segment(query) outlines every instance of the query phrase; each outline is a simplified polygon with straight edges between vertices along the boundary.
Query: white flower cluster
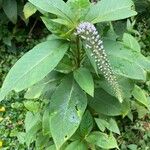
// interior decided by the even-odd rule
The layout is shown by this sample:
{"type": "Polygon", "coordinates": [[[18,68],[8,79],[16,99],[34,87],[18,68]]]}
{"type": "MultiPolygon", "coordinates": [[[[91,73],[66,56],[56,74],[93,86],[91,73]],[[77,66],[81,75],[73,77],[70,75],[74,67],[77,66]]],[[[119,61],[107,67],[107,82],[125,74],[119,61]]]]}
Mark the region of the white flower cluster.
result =
{"type": "Polygon", "coordinates": [[[109,83],[112,87],[113,88],[116,95],[121,102],[122,102],[122,93],[116,78],[112,69],[110,65],[110,63],[107,57],[106,53],[104,49],[103,42],[100,38],[100,37],[94,25],[88,22],[83,22],[82,24],[81,22],[77,28],[77,32],[75,34],[80,36],[81,38],[85,40],[86,44],[86,48],[88,48],[92,50],[91,56],[95,58],[95,61],[99,70],[104,74],[104,76],[109,83]]]}

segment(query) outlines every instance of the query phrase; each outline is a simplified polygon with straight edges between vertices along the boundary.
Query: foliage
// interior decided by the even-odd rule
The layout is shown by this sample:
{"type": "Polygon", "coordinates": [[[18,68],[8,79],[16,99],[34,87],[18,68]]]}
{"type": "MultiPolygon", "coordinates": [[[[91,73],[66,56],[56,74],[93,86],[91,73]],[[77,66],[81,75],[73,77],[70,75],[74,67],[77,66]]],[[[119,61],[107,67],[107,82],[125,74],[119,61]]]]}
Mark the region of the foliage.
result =
{"type": "MultiPolygon", "coordinates": [[[[16,149],[25,149],[25,146],[18,141],[17,136],[18,132],[23,131],[24,131],[24,122],[26,110],[23,103],[24,100],[23,95],[25,93],[16,94],[12,93],[8,98],[7,101],[3,101],[0,105],[0,119],[2,119],[0,123],[0,142],[2,145],[3,149],[11,149],[9,148],[16,149]]],[[[15,36],[13,42],[16,46],[19,49],[15,50],[14,50],[3,43],[1,41],[0,52],[0,85],[2,85],[2,82],[6,76],[6,75],[12,66],[27,50],[31,48],[42,40],[43,39],[37,39],[35,35],[31,37],[33,38],[28,37],[28,33],[29,27],[27,28],[26,26],[25,30],[19,28],[20,31],[24,31],[22,34],[15,36]]],[[[13,36],[14,33],[8,29],[6,25],[5,26],[5,35],[9,37],[8,35],[13,36]]],[[[40,38],[42,38],[45,31],[40,35],[40,38]]],[[[36,28],[33,30],[37,30],[36,28]]]]}
{"type": "Polygon", "coordinates": [[[8,19],[14,24],[16,24],[19,17],[23,20],[25,21],[32,15],[36,12],[36,8],[30,3],[25,0],[20,1],[18,0],[0,0],[0,17],[2,18],[7,16],[8,19]]]}
{"type": "Polygon", "coordinates": [[[134,29],[134,17],[137,13],[134,9],[132,0],[119,0],[102,0],[96,3],[91,3],[87,0],[69,0],[65,3],[63,0],[47,1],[29,0],[30,3],[27,3],[24,8],[26,19],[38,10],[43,14],[42,20],[51,34],[46,41],[36,45],[36,46],[20,58],[10,70],[3,83],[0,93],[0,100],[7,105],[12,94],[12,91],[18,92],[25,91],[25,97],[18,101],[24,100],[18,112],[22,109],[26,108],[27,112],[26,111],[21,115],[21,119],[25,117],[24,122],[24,129],[20,128],[16,129],[14,136],[16,136],[20,144],[18,149],[25,149],[25,147],[29,149],[64,150],[81,149],[85,150],[114,149],[149,149],[149,123],[150,98],[148,94],[150,91],[149,77],[150,67],[150,59],[141,54],[141,48],[138,41],[140,36],[138,29],[134,29]],[[102,34],[101,40],[104,41],[104,48],[99,49],[105,51],[113,71],[122,93],[123,102],[120,103],[114,90],[105,77],[105,73],[97,68],[98,66],[91,55],[92,51],[91,48],[87,47],[87,43],[75,34],[78,31],[80,22],[87,22],[94,23],[97,28],[100,36],[102,34]],[[133,138],[138,140],[133,134],[140,135],[140,144],[134,142],[129,139],[133,138]],[[120,27],[124,27],[123,30],[119,31],[120,27]],[[127,20],[128,16],[133,18],[127,20]],[[134,126],[128,123],[133,122],[134,126]],[[116,20],[126,19],[121,21],[116,20]]]}

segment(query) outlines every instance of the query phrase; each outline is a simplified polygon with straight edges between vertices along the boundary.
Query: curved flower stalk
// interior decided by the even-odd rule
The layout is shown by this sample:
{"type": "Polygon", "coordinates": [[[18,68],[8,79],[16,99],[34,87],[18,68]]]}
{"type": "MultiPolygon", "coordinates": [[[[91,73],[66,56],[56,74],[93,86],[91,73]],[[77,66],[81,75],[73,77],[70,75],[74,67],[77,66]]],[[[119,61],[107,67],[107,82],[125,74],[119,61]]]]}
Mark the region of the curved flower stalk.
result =
{"type": "Polygon", "coordinates": [[[114,91],[120,102],[124,101],[123,100],[122,97],[122,93],[118,83],[115,75],[113,71],[109,61],[106,54],[105,49],[104,51],[103,41],[101,40],[97,30],[96,29],[94,25],[88,22],[83,22],[82,24],[81,22],[77,28],[77,32],[75,34],[79,36],[84,40],[85,40],[86,44],[86,48],[92,49],[91,50],[91,56],[95,58],[95,60],[97,67],[103,74],[105,78],[112,87],[114,91]]]}

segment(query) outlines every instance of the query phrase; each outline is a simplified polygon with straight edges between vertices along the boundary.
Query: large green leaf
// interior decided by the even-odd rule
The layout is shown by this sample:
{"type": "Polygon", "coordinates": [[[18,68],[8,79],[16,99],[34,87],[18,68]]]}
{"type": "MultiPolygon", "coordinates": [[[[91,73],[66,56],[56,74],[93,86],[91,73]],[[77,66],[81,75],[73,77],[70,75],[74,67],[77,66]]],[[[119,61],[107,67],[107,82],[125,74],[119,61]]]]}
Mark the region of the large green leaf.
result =
{"type": "MultiPolygon", "coordinates": [[[[121,76],[119,76],[121,77],[117,76],[117,80],[119,85],[122,92],[122,97],[125,98],[130,98],[132,94],[131,93],[134,87],[134,81],[127,78],[125,78],[121,76]]],[[[96,83],[97,87],[101,87],[102,88],[111,95],[114,96],[116,96],[114,90],[112,88],[105,79],[101,80],[96,81],[96,83]]]]}
{"type": "Polygon", "coordinates": [[[144,92],[139,86],[135,85],[134,89],[132,93],[135,99],[148,108],[148,104],[149,106],[148,101],[148,100],[144,92]]]}
{"type": "Polygon", "coordinates": [[[76,19],[77,20],[84,18],[84,17],[86,14],[90,6],[90,4],[89,0],[68,0],[67,2],[68,4],[71,8],[74,13],[75,13],[76,19]]]}
{"type": "Polygon", "coordinates": [[[15,24],[17,21],[17,4],[16,0],[3,0],[3,5],[2,6],[4,11],[9,19],[15,24]]]}
{"type": "Polygon", "coordinates": [[[36,46],[30,51],[23,56],[12,68],[9,72],[5,80],[0,93],[0,100],[2,100],[10,91],[14,90],[17,92],[18,92],[31,86],[42,79],[50,72],[55,68],[61,59],[62,59],[68,48],[68,44],[65,43],[61,41],[55,40],[51,40],[53,41],[47,41],[40,44],[36,46]]]}
{"type": "Polygon", "coordinates": [[[115,138],[112,134],[108,135],[104,133],[100,132],[96,131],[98,132],[94,132],[89,135],[86,139],[89,143],[96,145],[104,149],[109,149],[118,148],[118,146],[115,138]]]}
{"type": "Polygon", "coordinates": [[[88,150],[88,146],[87,146],[86,142],[78,140],[76,141],[75,141],[69,144],[65,150],[88,150]]]}
{"type": "Polygon", "coordinates": [[[84,68],[80,68],[74,71],[74,77],[77,82],[83,90],[89,94],[89,95],[94,96],[94,84],[92,76],[88,69],[84,68]]]}
{"type": "Polygon", "coordinates": [[[106,40],[104,43],[104,46],[106,50],[110,60],[111,64],[113,68],[116,73],[117,74],[128,78],[140,80],[146,80],[146,70],[150,69],[150,63],[144,56],[139,53],[134,51],[131,49],[125,48],[121,43],[110,40],[106,40]]]}
{"type": "Polygon", "coordinates": [[[145,81],[146,79],[146,72],[137,64],[133,62],[133,61],[126,58],[117,57],[114,53],[114,55],[111,55],[109,58],[114,70],[116,73],[116,74],[129,78],[138,80],[142,80],[145,81]]]}
{"type": "Polygon", "coordinates": [[[29,2],[30,2],[37,7],[47,12],[60,16],[67,19],[69,22],[73,22],[71,21],[75,18],[74,17],[73,13],[67,4],[62,0],[45,0],[41,1],[37,0],[29,0],[29,2]]]}
{"type": "Polygon", "coordinates": [[[137,14],[133,9],[132,11],[133,4],[132,0],[102,0],[100,1],[96,4],[91,7],[87,15],[86,16],[85,20],[89,21],[93,23],[101,22],[106,21],[111,21],[123,19],[133,16],[137,14]]]}
{"type": "Polygon", "coordinates": [[[51,106],[50,104],[51,114],[50,121],[51,133],[57,148],[58,149],[72,136],[77,129],[81,121],[82,117],[83,114],[87,105],[87,99],[85,94],[79,86],[74,81],[72,76],[70,75],[71,76],[66,76],[62,82],[53,95],[51,99],[51,106]]]}
{"type": "Polygon", "coordinates": [[[103,89],[96,89],[95,92],[94,98],[90,97],[89,98],[89,102],[88,104],[97,112],[101,114],[103,114],[111,116],[124,115],[124,114],[127,110],[128,109],[129,109],[126,105],[125,101],[122,103],[121,103],[114,97],[105,92],[103,89]],[[124,108],[125,105],[126,107],[124,108]]]}

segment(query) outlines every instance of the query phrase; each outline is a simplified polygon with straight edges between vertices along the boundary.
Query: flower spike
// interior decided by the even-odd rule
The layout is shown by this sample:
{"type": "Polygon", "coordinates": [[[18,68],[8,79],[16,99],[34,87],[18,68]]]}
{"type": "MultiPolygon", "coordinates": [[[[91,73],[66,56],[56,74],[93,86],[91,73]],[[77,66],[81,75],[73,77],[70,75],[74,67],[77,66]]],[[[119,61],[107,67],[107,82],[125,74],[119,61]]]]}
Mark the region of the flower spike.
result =
{"type": "Polygon", "coordinates": [[[85,39],[86,44],[86,48],[88,48],[92,50],[91,56],[94,57],[95,61],[97,65],[97,67],[103,74],[105,78],[112,87],[116,95],[120,102],[122,102],[123,101],[122,94],[120,87],[118,83],[115,75],[108,59],[103,45],[103,41],[101,40],[97,30],[96,29],[94,25],[88,22],[82,22],[84,23],[80,23],[77,28],[77,32],[74,34],[80,36],[84,41],[85,39]]]}

